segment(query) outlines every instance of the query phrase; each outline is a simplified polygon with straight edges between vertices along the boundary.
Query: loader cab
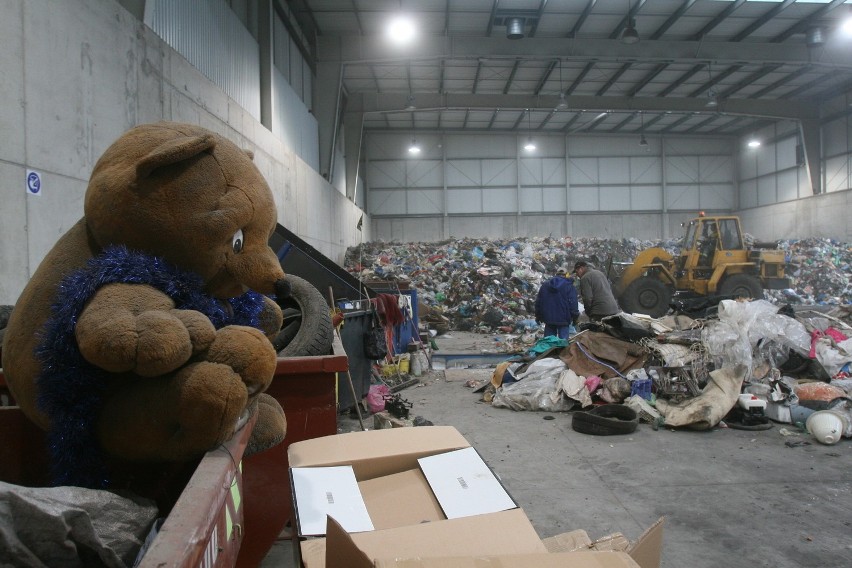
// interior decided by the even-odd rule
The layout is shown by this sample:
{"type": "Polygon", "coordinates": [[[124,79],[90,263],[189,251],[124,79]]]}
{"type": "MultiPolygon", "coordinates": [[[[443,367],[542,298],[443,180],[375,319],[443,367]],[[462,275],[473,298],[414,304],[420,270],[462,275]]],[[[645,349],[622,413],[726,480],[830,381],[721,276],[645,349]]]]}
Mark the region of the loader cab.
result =
{"type": "Polygon", "coordinates": [[[746,252],[738,217],[702,217],[693,218],[686,225],[680,255],[677,262],[678,277],[690,281],[710,279],[718,266],[731,263],[744,261],[746,252]]]}

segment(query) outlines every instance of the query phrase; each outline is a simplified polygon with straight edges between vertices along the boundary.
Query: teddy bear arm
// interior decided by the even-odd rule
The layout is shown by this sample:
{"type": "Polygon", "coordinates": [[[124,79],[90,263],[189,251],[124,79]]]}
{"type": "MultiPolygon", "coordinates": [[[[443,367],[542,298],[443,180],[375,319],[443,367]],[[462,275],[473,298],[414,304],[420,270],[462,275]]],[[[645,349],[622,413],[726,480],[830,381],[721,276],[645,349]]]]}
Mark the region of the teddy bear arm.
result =
{"type": "MultiPolygon", "coordinates": [[[[182,320],[173,314],[174,303],[169,297],[151,286],[119,283],[107,285],[98,290],[81,313],[75,329],[76,338],[82,355],[88,362],[111,372],[123,372],[132,371],[143,376],[157,376],[176,369],[186,363],[193,353],[192,335],[182,320]]],[[[203,316],[199,314],[190,318],[197,322],[203,316]]]]}

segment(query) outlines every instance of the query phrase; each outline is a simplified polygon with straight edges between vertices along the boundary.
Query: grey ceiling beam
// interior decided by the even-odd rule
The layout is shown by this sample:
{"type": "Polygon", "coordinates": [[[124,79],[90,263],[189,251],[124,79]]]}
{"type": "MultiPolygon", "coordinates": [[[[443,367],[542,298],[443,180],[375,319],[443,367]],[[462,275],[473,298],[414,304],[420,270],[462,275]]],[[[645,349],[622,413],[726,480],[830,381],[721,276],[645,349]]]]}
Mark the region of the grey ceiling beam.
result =
{"type": "MultiPolygon", "coordinates": [[[[644,123],[644,131],[647,132],[649,128],[664,118],[666,115],[665,113],[661,113],[644,123]]],[[[634,132],[638,131],[638,129],[635,131],[634,132]]]]}
{"type": "Polygon", "coordinates": [[[716,115],[711,115],[685,131],[685,133],[691,133],[695,132],[702,127],[720,118],[716,115]]]}
{"type": "Polygon", "coordinates": [[[579,85],[594,66],[596,62],[592,61],[586,64],[584,68],[571,84],[564,92],[566,96],[570,95],[579,85]]]}
{"type": "Polygon", "coordinates": [[[777,4],[760,17],[752,22],[750,25],[730,39],[730,41],[741,41],[753,33],[795,2],[797,0],[783,0],[783,2],[777,4]]]}
{"type": "Polygon", "coordinates": [[[707,33],[708,33],[717,26],[732,13],[744,4],[747,0],[736,0],[728,4],[727,7],[718,14],[690,39],[698,41],[705,37],[707,33]]]}
{"type": "Polygon", "coordinates": [[[797,33],[803,33],[811,26],[815,24],[824,16],[833,10],[843,5],[846,0],[832,0],[831,2],[823,5],[808,16],[800,20],[795,24],[771,39],[770,41],[774,43],[780,43],[797,33]]]}
{"type": "Polygon", "coordinates": [[[659,64],[641,79],[628,93],[628,97],[633,97],[653,80],[660,73],[668,67],[668,62],[659,64]]]}
{"type": "Polygon", "coordinates": [[[573,124],[577,122],[578,121],[582,113],[580,112],[576,112],[572,118],[563,126],[561,130],[564,132],[568,132],[573,124]]]}
{"type": "Polygon", "coordinates": [[[806,64],[834,69],[852,69],[852,51],[842,45],[826,44],[816,53],[811,53],[804,42],[766,43],[749,43],[747,54],[740,42],[657,41],[644,40],[636,45],[626,45],[616,39],[585,39],[581,41],[565,38],[528,38],[513,41],[503,37],[488,37],[484,38],[431,36],[422,38],[416,45],[402,49],[389,58],[387,46],[379,38],[351,36],[335,37],[321,36],[317,44],[317,60],[322,61],[338,61],[344,63],[394,63],[402,60],[433,61],[440,59],[522,59],[550,61],[556,52],[563,61],[626,61],[649,63],[688,63],[712,61],[716,64],[725,65],[747,62],[755,64],[769,63],[806,64]]]}
{"type": "Polygon", "coordinates": [[[548,0],[541,0],[534,20],[530,30],[526,37],[534,37],[537,30],[538,25],[545,10],[548,0]]]}
{"type": "Polygon", "coordinates": [[[788,100],[794,98],[800,94],[813,88],[833,77],[829,73],[815,78],[801,86],[781,96],[778,100],[788,100]]]}
{"type": "Polygon", "coordinates": [[[751,74],[737,83],[723,90],[719,95],[720,97],[725,98],[729,97],[731,95],[752,84],[766,75],[776,70],[782,66],[781,64],[772,64],[766,66],[759,70],[751,74]]]}
{"type": "Polygon", "coordinates": [[[676,120],[662,129],[659,131],[663,133],[669,132],[681,124],[694,117],[692,114],[687,114],[676,120]]]}
{"type": "Polygon", "coordinates": [[[535,129],[538,131],[543,129],[552,119],[556,115],[557,111],[556,109],[552,109],[544,118],[535,129]]]}
{"type": "Polygon", "coordinates": [[[696,97],[703,96],[709,88],[741,69],[744,65],[733,65],[711,78],[699,87],[687,95],[689,97],[696,97]]]}
{"type": "Polygon", "coordinates": [[[622,67],[617,70],[600,89],[596,92],[596,96],[603,96],[612,86],[630,67],[633,64],[629,62],[622,65],[622,67]]]}
{"type": "Polygon", "coordinates": [[[650,40],[659,40],[671,26],[675,23],[695,4],[696,0],[684,0],[677,10],[672,14],[669,17],[662,25],[649,36],[650,40]]]}
{"type": "Polygon", "coordinates": [[[356,0],[351,0],[352,9],[355,17],[358,29],[359,35],[364,35],[364,31],[361,20],[360,13],[356,4],[356,0]]]}
{"type": "Polygon", "coordinates": [[[559,62],[558,60],[553,60],[549,65],[534,90],[534,95],[539,95],[547,82],[554,69],[559,62]]]}
{"type": "MultiPolygon", "coordinates": [[[[453,109],[494,109],[511,110],[538,109],[542,111],[556,108],[560,101],[558,95],[517,95],[448,93],[443,95],[415,92],[418,111],[453,109]]],[[[707,112],[705,98],[659,97],[640,97],[612,96],[606,97],[584,96],[566,96],[567,109],[591,112],[632,112],[636,111],[659,112],[707,112]]],[[[819,114],[816,105],[785,100],[757,100],[736,98],[722,101],[714,111],[729,114],[780,119],[816,118],[819,114]]],[[[394,93],[372,94],[351,93],[347,105],[347,112],[403,112],[407,103],[407,93],[394,93]]]]}
{"type": "Polygon", "coordinates": [[[759,98],[768,93],[801,76],[811,71],[810,67],[803,66],[798,69],[790,73],[752,94],[747,97],[753,99],[759,98]]]}
{"type": "Polygon", "coordinates": [[[510,88],[518,69],[520,65],[520,59],[516,59],[511,70],[505,86],[504,85],[503,94],[508,94],[510,88]]]}
{"type": "Polygon", "coordinates": [[[500,112],[500,109],[495,109],[492,114],[491,118],[487,127],[490,130],[493,126],[494,122],[495,122],[499,112],[500,112]]]}
{"type": "Polygon", "coordinates": [[[598,0],[588,0],[586,5],[572,29],[567,36],[570,38],[574,38],[576,37],[585,21],[591,13],[597,1],[598,0]]]}
{"type": "Polygon", "coordinates": [[[611,131],[614,132],[618,131],[631,121],[634,120],[638,112],[634,112],[629,114],[621,121],[612,128],[611,131]]]}
{"type": "Polygon", "coordinates": [[[511,128],[513,130],[517,130],[520,126],[523,121],[524,117],[529,113],[529,110],[525,110],[520,113],[517,119],[511,128]]]}
{"type": "Polygon", "coordinates": [[[499,0],[494,0],[493,2],[491,11],[485,35],[489,38],[493,30],[494,21],[496,16],[499,0]]]}
{"type": "Polygon", "coordinates": [[[482,61],[478,61],[473,81],[471,92],[475,94],[479,81],[482,68],[482,61]]]}
{"type": "Polygon", "coordinates": [[[660,92],[657,96],[661,97],[665,97],[676,89],[701,70],[706,67],[706,64],[701,63],[694,66],[688,71],[682,75],[660,92]]]}

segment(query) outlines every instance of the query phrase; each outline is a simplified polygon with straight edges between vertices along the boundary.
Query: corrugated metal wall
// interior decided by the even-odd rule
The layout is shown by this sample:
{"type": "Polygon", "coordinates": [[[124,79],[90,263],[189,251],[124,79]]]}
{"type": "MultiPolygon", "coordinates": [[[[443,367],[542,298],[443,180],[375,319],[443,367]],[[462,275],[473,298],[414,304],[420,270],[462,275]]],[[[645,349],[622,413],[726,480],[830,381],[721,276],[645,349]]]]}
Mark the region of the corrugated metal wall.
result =
{"type": "Polygon", "coordinates": [[[258,44],[224,0],[149,0],[146,4],[145,23],[165,41],[255,118],[260,121],[259,53],[258,44]]]}
{"type": "Polygon", "coordinates": [[[662,139],[649,137],[650,146],[640,147],[635,136],[583,136],[579,137],[537,136],[535,153],[524,151],[526,136],[511,134],[422,134],[370,133],[367,140],[368,152],[366,174],[368,211],[373,216],[579,213],[718,210],[729,211],[736,208],[734,155],[736,146],[732,139],[682,138],[662,139]],[[407,148],[414,137],[422,150],[415,158],[407,154],[407,148]]]}

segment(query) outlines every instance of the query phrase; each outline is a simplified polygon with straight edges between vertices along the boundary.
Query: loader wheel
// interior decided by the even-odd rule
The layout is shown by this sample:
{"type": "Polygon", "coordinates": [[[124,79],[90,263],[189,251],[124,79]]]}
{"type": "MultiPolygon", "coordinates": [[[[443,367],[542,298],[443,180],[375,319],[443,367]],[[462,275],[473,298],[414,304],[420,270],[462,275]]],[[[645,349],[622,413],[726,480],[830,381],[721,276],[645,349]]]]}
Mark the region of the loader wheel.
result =
{"type": "Polygon", "coordinates": [[[627,312],[645,314],[656,319],[662,316],[668,311],[672,295],[672,289],[660,280],[650,276],[643,276],[630,284],[619,299],[622,308],[627,312]]]}
{"type": "Polygon", "coordinates": [[[720,295],[756,299],[764,299],[763,288],[758,279],[754,276],[747,274],[742,273],[729,276],[722,283],[719,289],[720,295]]]}

